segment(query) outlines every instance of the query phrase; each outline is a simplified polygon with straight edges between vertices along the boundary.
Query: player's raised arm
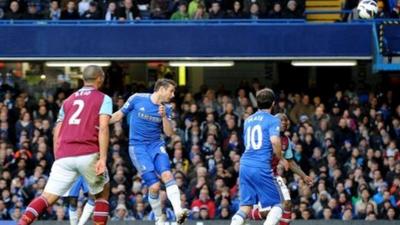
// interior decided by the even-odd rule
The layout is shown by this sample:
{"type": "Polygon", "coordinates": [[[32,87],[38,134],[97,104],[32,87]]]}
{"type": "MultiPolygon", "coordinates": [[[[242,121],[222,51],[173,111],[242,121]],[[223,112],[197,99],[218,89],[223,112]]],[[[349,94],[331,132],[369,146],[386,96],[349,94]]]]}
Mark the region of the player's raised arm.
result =
{"type": "Polygon", "coordinates": [[[160,105],[159,110],[159,112],[160,116],[161,114],[162,120],[163,131],[166,136],[171,137],[174,133],[170,120],[170,116],[168,115],[171,113],[167,113],[167,109],[164,105],[160,105]]]}
{"type": "Polygon", "coordinates": [[[133,110],[135,101],[136,100],[135,96],[137,96],[134,94],[127,100],[123,107],[116,112],[112,114],[111,118],[109,123],[112,124],[117,123],[115,122],[120,122],[126,114],[133,110]]]}

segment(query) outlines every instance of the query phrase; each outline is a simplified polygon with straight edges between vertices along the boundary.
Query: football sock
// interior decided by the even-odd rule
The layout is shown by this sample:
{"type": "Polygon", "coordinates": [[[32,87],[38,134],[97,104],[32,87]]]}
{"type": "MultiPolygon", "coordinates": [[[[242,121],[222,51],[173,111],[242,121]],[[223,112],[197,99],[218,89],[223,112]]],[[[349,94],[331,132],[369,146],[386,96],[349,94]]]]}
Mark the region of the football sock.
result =
{"type": "Polygon", "coordinates": [[[276,225],[278,223],[282,216],[282,208],[279,206],[274,206],[269,212],[265,221],[263,225],[276,225]]]}

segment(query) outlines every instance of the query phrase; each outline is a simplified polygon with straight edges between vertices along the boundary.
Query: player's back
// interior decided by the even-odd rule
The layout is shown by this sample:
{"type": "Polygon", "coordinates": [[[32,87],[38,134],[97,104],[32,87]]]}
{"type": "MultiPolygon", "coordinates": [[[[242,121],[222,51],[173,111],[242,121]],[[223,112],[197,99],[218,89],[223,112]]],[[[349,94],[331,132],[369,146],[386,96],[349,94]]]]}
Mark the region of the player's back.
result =
{"type": "Polygon", "coordinates": [[[106,100],[110,101],[109,97],[97,90],[91,87],[83,87],[68,97],[64,102],[60,113],[63,113],[62,118],[62,124],[60,129],[58,145],[58,149],[56,154],[56,158],[83,155],[94,153],[99,151],[98,137],[99,123],[99,114],[106,100]]]}
{"type": "Polygon", "coordinates": [[[280,120],[269,113],[264,111],[259,110],[255,113],[245,120],[244,127],[244,131],[245,151],[242,156],[241,161],[241,165],[252,167],[264,168],[270,170],[271,170],[271,164],[273,153],[272,142],[271,144],[270,137],[273,136],[279,136],[280,128],[280,120]]]}
{"type": "MultiPolygon", "coordinates": [[[[151,94],[147,93],[136,93],[130,97],[125,105],[121,110],[125,113],[129,113],[130,137],[130,143],[140,143],[145,144],[154,142],[162,140],[162,119],[159,113],[159,105],[155,104],[151,99],[151,94]]],[[[169,118],[172,110],[170,105],[166,105],[166,113],[169,118]]]]}

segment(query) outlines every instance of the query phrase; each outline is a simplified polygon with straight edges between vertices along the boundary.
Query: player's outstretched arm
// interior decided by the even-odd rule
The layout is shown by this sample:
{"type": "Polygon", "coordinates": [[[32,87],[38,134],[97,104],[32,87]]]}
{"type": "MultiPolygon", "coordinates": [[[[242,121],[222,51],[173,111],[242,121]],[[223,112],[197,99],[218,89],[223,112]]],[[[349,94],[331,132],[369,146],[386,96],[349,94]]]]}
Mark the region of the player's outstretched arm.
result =
{"type": "Polygon", "coordinates": [[[298,164],[293,160],[288,160],[289,164],[289,168],[290,168],[292,172],[300,176],[308,185],[312,185],[313,181],[311,177],[307,176],[298,164]]]}
{"type": "Polygon", "coordinates": [[[99,116],[99,141],[100,157],[96,165],[96,175],[100,175],[104,173],[106,169],[106,164],[108,147],[109,143],[109,127],[110,117],[111,116],[103,114],[99,116]]]}
{"type": "Polygon", "coordinates": [[[111,119],[109,120],[109,124],[113,124],[117,122],[120,122],[123,118],[124,117],[124,113],[120,110],[116,111],[118,112],[113,113],[111,119]]]}

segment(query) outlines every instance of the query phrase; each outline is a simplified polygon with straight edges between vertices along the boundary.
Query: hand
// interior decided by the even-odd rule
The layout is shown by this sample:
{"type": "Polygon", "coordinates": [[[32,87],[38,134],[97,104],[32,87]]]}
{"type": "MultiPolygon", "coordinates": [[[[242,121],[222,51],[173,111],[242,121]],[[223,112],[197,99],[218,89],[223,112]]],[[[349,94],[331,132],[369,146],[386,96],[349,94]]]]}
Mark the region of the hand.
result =
{"type": "Polygon", "coordinates": [[[285,159],[281,159],[280,162],[281,165],[283,165],[285,171],[289,170],[290,166],[288,161],[285,159]]]}
{"type": "Polygon", "coordinates": [[[106,169],[106,163],[104,159],[99,159],[97,163],[96,164],[96,169],[95,167],[96,173],[96,175],[99,176],[103,174],[104,174],[104,173],[106,169]]]}
{"type": "Polygon", "coordinates": [[[313,179],[309,176],[305,176],[303,179],[306,184],[310,186],[313,184],[313,179]]]}
{"type": "Polygon", "coordinates": [[[166,116],[165,106],[164,105],[160,105],[159,108],[159,113],[162,118],[165,118],[166,116]]]}

